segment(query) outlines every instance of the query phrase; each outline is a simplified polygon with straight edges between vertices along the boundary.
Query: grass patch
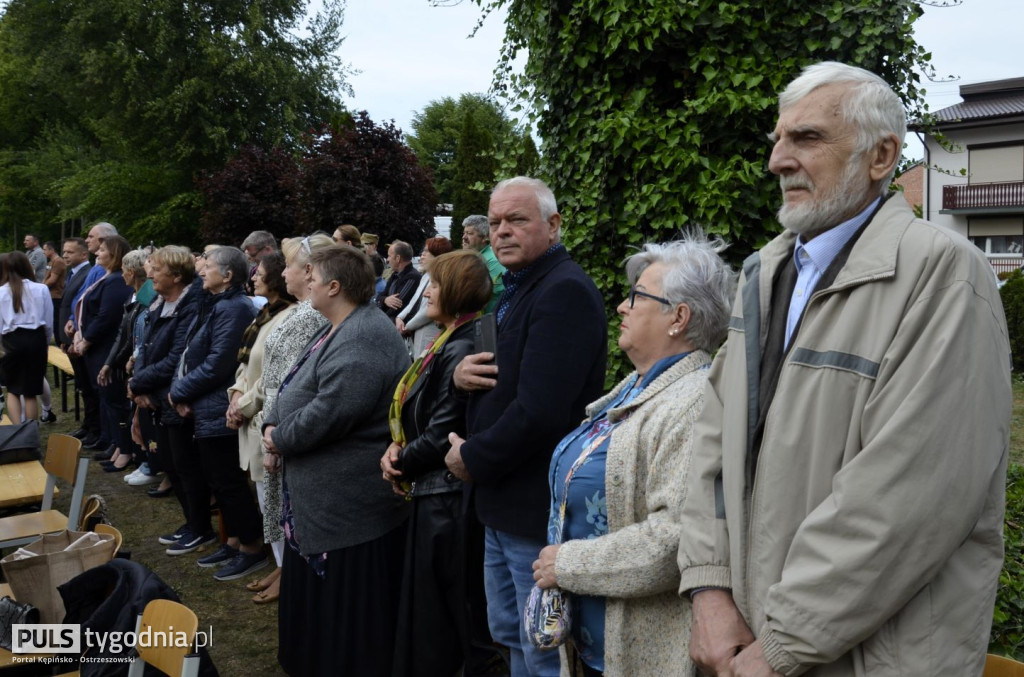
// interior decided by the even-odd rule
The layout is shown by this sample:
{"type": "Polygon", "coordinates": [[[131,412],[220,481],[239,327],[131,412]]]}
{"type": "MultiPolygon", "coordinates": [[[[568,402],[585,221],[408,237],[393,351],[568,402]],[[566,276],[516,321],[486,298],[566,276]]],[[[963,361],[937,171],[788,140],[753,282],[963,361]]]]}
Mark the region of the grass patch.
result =
{"type": "Polygon", "coordinates": [[[1012,380],[1013,396],[1014,400],[1012,413],[1010,433],[1010,463],[1024,464],[1024,374],[1015,373],[1012,380]]]}

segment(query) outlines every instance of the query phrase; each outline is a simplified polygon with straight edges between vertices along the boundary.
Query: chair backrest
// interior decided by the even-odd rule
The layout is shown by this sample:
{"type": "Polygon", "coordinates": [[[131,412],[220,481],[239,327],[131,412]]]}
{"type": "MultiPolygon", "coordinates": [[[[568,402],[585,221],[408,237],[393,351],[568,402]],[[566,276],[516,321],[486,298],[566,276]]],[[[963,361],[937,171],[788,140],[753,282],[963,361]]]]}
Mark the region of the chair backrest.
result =
{"type": "Polygon", "coordinates": [[[986,665],[983,673],[983,677],[1024,677],[1024,663],[1004,657],[990,654],[986,658],[986,665]]]}
{"type": "Polygon", "coordinates": [[[116,556],[123,542],[123,537],[120,531],[111,525],[103,523],[99,523],[94,526],[93,531],[100,534],[109,534],[114,536],[115,547],[113,555],[116,556]]]}
{"type": "MultiPolygon", "coordinates": [[[[141,616],[137,630],[140,633],[150,629],[150,636],[155,637],[157,632],[163,632],[173,639],[169,641],[157,642],[161,646],[137,647],[141,661],[156,668],[173,677],[198,673],[198,657],[190,658],[186,663],[186,658],[191,653],[198,625],[198,618],[187,606],[168,600],[158,599],[148,603],[141,616]],[[187,642],[179,641],[182,637],[182,632],[187,642]]],[[[142,675],[142,663],[138,662],[131,666],[130,675],[142,675]]]]}
{"type": "Polygon", "coordinates": [[[44,467],[48,473],[55,475],[73,484],[76,477],[76,467],[82,444],[80,440],[69,435],[54,433],[49,436],[47,443],[47,448],[44,460],[44,467]]]}
{"type": "Polygon", "coordinates": [[[78,457],[81,450],[81,441],[69,435],[54,433],[49,436],[43,465],[48,474],[46,486],[41,508],[44,512],[52,508],[53,491],[56,477],[60,477],[72,484],[73,489],[67,522],[69,528],[78,527],[84,492],[85,480],[88,469],[88,459],[78,457]]]}

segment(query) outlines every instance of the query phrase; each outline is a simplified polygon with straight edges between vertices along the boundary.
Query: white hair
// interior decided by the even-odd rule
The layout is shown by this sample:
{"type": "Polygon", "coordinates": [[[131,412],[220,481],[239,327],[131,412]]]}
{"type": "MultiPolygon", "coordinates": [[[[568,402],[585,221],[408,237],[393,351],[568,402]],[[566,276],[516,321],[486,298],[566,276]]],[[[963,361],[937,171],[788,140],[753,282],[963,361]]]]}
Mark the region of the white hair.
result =
{"type": "Polygon", "coordinates": [[[661,294],[673,305],[664,307],[663,312],[670,312],[679,304],[684,303],[690,308],[690,320],[686,330],[686,339],[697,348],[711,353],[722,343],[728,328],[732,298],[735,286],[736,275],[719,254],[729,246],[719,238],[710,239],[699,227],[683,233],[680,239],[665,243],[646,243],[639,252],[628,257],[625,264],[627,277],[631,285],[635,284],[642,272],[652,264],[660,263],[665,266],[661,294]]]}
{"type": "Polygon", "coordinates": [[[546,221],[558,211],[556,199],[549,186],[541,180],[523,176],[518,176],[499,182],[491,192],[492,196],[503,189],[511,187],[526,187],[533,191],[536,196],[538,206],[542,219],[546,221]]]}
{"type": "Polygon", "coordinates": [[[463,220],[462,225],[464,230],[469,229],[476,231],[478,235],[486,240],[489,238],[489,222],[487,216],[481,215],[470,215],[463,220]]]}
{"type": "Polygon", "coordinates": [[[90,232],[95,229],[98,237],[103,238],[119,235],[117,229],[111,224],[107,222],[99,222],[90,227],[90,232]]]}
{"type": "MultiPolygon", "coordinates": [[[[779,97],[779,111],[784,111],[801,100],[820,87],[837,84],[851,85],[841,99],[841,112],[846,122],[856,125],[857,130],[857,144],[855,156],[868,152],[879,142],[891,134],[896,136],[901,149],[907,132],[906,111],[901,99],[883,79],[867,70],[837,62],[827,61],[805,67],[799,76],[788,85],[779,97]]],[[[894,164],[893,171],[880,182],[880,192],[885,192],[891,182],[896,169],[894,164]]]]}

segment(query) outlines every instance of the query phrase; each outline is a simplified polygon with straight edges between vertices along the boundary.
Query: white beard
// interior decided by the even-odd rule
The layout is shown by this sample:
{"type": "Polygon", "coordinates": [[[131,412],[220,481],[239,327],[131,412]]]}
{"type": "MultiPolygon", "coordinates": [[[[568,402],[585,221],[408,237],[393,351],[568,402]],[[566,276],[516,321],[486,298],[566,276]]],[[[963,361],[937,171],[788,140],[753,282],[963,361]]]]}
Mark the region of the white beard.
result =
{"type": "MultiPolygon", "coordinates": [[[[858,174],[859,168],[851,158],[835,187],[822,198],[792,205],[784,203],[777,213],[778,220],[786,229],[800,235],[821,233],[855,216],[864,202],[870,183],[869,179],[865,181],[859,180],[858,174]]],[[[813,182],[807,177],[797,175],[793,176],[780,176],[780,186],[783,191],[793,188],[814,189],[813,182]]]]}

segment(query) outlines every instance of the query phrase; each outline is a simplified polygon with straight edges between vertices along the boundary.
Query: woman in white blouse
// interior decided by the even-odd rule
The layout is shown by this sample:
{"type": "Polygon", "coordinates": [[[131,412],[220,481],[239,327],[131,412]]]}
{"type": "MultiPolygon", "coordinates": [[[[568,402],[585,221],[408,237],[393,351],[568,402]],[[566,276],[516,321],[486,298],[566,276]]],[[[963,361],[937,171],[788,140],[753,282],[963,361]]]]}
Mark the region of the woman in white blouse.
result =
{"type": "Polygon", "coordinates": [[[24,420],[37,419],[39,411],[36,396],[41,394],[46,369],[48,345],[52,342],[53,334],[52,324],[53,308],[48,287],[35,281],[35,273],[25,253],[15,251],[0,256],[0,337],[3,356],[0,360],[0,376],[7,389],[7,408],[11,421],[16,424],[24,420]],[[21,406],[24,397],[24,412],[21,406]]]}
{"type": "Polygon", "coordinates": [[[396,317],[395,324],[408,344],[411,358],[415,359],[440,332],[440,328],[428,316],[426,312],[427,307],[422,296],[430,281],[430,264],[434,258],[451,251],[454,247],[448,238],[436,237],[427,240],[420,257],[421,279],[417,289],[409,303],[396,317]]]}

